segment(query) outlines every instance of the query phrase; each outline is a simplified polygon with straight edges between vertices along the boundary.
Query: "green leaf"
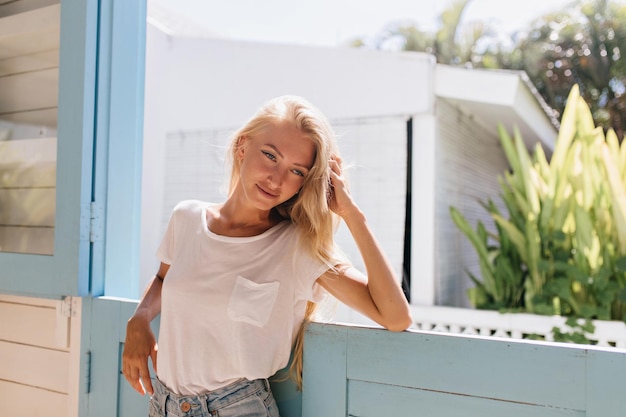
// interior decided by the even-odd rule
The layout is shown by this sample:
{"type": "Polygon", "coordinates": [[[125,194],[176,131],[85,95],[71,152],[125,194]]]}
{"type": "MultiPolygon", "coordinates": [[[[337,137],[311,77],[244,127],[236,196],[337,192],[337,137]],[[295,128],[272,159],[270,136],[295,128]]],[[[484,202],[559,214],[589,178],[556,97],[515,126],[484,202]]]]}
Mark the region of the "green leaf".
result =
{"type": "Polygon", "coordinates": [[[551,161],[551,169],[553,174],[562,170],[570,145],[575,136],[577,127],[577,106],[575,105],[580,97],[578,85],[574,84],[567,98],[567,105],[564,110],[555,147],[551,161]]]}
{"type": "Polygon", "coordinates": [[[494,219],[501,228],[507,233],[509,238],[514,244],[520,254],[521,257],[524,262],[527,262],[528,257],[527,244],[526,239],[523,233],[519,230],[510,222],[499,215],[493,215],[494,219]]]}
{"type": "Polygon", "coordinates": [[[532,173],[534,170],[531,165],[530,157],[524,143],[518,128],[514,129],[514,139],[515,147],[519,160],[519,175],[521,175],[529,214],[532,213],[533,218],[538,216],[540,208],[539,199],[536,188],[533,183],[532,178],[532,173]]]}
{"type": "Polygon", "coordinates": [[[620,249],[620,253],[625,254],[626,250],[626,187],[618,169],[615,165],[609,150],[608,146],[604,145],[602,149],[602,155],[611,191],[613,203],[612,208],[614,223],[618,233],[617,234],[619,241],[620,249]]]}

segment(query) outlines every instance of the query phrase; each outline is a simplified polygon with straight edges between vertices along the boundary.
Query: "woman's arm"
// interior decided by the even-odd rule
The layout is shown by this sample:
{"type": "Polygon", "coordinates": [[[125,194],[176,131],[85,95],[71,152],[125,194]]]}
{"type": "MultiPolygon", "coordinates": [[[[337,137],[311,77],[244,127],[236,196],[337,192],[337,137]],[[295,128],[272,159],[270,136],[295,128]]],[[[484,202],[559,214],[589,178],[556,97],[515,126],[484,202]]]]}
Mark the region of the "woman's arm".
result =
{"type": "Polygon", "coordinates": [[[402,331],[407,329],[412,323],[409,306],[390,264],[368,225],[365,217],[351,197],[341,174],[341,160],[335,157],[331,162],[331,178],[333,189],[333,194],[330,201],[331,209],[341,217],[348,227],[358,247],[366,267],[367,277],[353,268],[337,272],[329,271],[320,277],[317,282],[336,298],[390,330],[395,331],[402,331]]]}
{"type": "Polygon", "coordinates": [[[169,269],[169,265],[161,263],[157,273],[146,290],[134,314],[127,323],[126,336],[122,358],[122,370],[125,377],[133,388],[143,395],[147,392],[151,395],[155,392],[151,383],[148,365],[148,358],[151,358],[155,372],[157,367],[157,354],[158,348],[155,337],[150,327],[150,322],[161,312],[161,293],[163,281],[169,269]]]}

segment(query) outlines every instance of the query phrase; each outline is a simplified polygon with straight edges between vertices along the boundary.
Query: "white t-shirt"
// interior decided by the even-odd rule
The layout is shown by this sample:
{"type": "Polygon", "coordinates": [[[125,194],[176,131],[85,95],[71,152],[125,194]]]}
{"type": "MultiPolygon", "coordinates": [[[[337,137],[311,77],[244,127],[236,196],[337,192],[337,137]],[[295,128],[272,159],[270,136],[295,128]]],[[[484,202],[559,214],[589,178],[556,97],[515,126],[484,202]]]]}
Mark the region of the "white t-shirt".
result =
{"type": "Polygon", "coordinates": [[[197,201],[183,201],[175,207],[157,254],[161,261],[170,265],[163,287],[157,366],[159,379],[173,392],[183,395],[195,395],[219,388],[241,378],[253,379],[269,377],[287,365],[293,342],[303,319],[307,300],[318,299],[320,289],[314,281],[329,268],[303,251],[297,251],[298,229],[287,220],[259,235],[250,237],[228,237],[215,234],[208,229],[206,218],[209,203],[197,201]]]}

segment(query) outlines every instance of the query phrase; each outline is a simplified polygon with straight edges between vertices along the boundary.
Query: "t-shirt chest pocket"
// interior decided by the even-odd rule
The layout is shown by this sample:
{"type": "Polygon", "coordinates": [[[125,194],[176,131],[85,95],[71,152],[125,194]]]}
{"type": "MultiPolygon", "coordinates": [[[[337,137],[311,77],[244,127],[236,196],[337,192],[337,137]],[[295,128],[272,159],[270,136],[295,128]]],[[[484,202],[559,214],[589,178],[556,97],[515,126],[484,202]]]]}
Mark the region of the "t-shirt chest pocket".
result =
{"type": "Polygon", "coordinates": [[[234,321],[238,321],[248,323],[259,327],[263,327],[268,322],[278,295],[280,283],[276,281],[265,283],[256,283],[242,276],[237,276],[235,284],[228,305],[228,316],[234,321]]]}

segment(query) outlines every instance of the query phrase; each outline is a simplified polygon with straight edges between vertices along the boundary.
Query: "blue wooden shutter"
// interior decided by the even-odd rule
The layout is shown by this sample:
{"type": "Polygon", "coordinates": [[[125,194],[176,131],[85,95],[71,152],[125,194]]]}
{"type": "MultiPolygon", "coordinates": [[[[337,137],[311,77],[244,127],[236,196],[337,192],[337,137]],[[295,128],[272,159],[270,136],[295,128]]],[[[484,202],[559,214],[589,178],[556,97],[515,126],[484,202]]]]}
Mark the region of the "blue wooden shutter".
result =
{"type": "Polygon", "coordinates": [[[0,253],[0,263],[2,270],[0,277],[0,292],[41,296],[86,295],[89,290],[89,262],[90,254],[89,231],[91,202],[95,88],[96,72],[98,5],[97,1],[62,1],[60,16],[60,37],[57,156],[56,203],[54,230],[54,253],[50,255],[0,253]]]}

